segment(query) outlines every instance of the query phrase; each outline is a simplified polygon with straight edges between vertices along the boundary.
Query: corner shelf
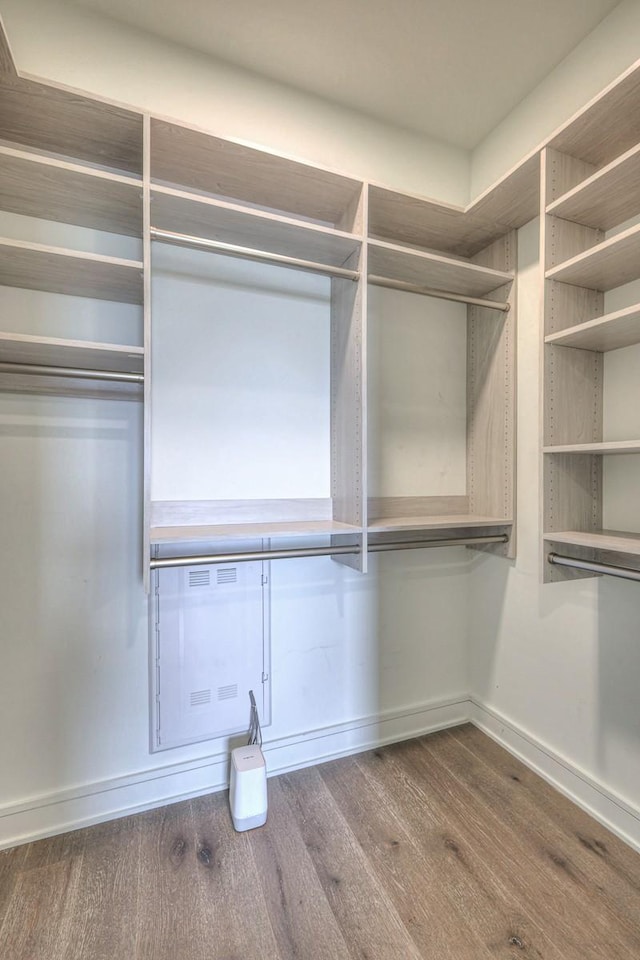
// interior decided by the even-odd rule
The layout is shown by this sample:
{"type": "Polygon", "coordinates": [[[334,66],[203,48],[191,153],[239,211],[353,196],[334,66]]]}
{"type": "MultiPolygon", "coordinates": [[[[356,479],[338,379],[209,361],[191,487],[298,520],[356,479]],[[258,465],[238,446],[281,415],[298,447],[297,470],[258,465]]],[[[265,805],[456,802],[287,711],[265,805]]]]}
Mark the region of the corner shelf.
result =
{"type": "Polygon", "coordinates": [[[142,305],[143,297],[142,262],[89,253],[22,241],[0,238],[0,285],[40,290],[56,293],[142,305]]]}
{"type": "Polygon", "coordinates": [[[606,352],[640,343],[640,303],[564,329],[556,333],[545,336],[545,343],[598,352],[606,352]]]}
{"type": "Polygon", "coordinates": [[[596,172],[547,206],[547,213],[597,229],[608,230],[623,222],[640,211],[640,143],[596,172]]]}
{"type": "Polygon", "coordinates": [[[545,275],[547,279],[596,290],[607,291],[640,277],[640,225],[636,225],[548,270],[545,275]]]}

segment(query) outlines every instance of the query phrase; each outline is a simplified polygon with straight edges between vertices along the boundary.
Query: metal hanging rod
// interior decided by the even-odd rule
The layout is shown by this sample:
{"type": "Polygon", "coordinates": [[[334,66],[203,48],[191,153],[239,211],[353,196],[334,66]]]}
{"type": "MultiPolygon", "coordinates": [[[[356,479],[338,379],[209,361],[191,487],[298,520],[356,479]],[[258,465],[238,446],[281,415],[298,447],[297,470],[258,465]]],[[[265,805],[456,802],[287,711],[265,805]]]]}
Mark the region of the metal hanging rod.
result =
{"type": "Polygon", "coordinates": [[[261,262],[273,263],[286,267],[357,281],[359,277],[359,271],[269,252],[226,243],[221,241],[186,235],[151,227],[150,236],[152,240],[180,246],[209,250],[230,257],[261,262]]]}
{"type": "MultiPolygon", "coordinates": [[[[333,546],[285,549],[279,550],[253,551],[199,556],[187,556],[160,558],[151,558],[150,569],[245,562],[256,560],[288,559],[342,555],[358,555],[361,551],[358,545],[333,546]]],[[[432,547],[443,547],[459,545],[473,545],[508,542],[508,537],[505,533],[500,535],[459,538],[446,538],[430,540],[400,541],[370,544],[368,548],[370,552],[377,552],[407,549],[420,549],[432,547]]]]}
{"type": "Polygon", "coordinates": [[[548,562],[554,565],[564,566],[573,568],[635,581],[640,583],[640,570],[614,565],[584,560],[563,556],[552,552],[548,554],[548,562]]]}
{"type": "Polygon", "coordinates": [[[144,380],[144,374],[127,372],[109,371],[71,367],[55,366],[8,362],[2,361],[0,365],[0,373],[41,375],[55,377],[91,380],[116,381],[142,384],[144,380]]]}
{"type": "Polygon", "coordinates": [[[484,307],[505,312],[510,311],[510,304],[500,301],[488,300],[421,286],[408,282],[371,274],[367,280],[372,285],[414,293],[430,297],[484,307]]]}

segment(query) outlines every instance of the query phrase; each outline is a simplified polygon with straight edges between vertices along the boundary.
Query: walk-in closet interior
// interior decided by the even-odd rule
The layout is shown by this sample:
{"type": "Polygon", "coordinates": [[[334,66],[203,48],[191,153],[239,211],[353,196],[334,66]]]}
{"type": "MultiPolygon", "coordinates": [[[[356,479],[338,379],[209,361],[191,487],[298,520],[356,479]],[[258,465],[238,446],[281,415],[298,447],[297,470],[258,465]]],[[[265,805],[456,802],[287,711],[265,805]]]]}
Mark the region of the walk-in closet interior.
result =
{"type": "MultiPolygon", "coordinates": [[[[155,850],[172,834],[171,870],[183,862],[174,837],[196,825],[199,865],[218,859],[226,871],[224,956],[271,957],[510,957],[640,957],[640,709],[638,701],[640,582],[640,4],[593,2],[588,26],[484,137],[463,149],[195,52],[161,34],[142,30],[139,9],[106,11],[102,0],[7,0],[0,38],[0,601],[2,616],[0,691],[0,936],[16,957],[103,957],[87,929],[73,949],[26,932],[16,892],[43,912],[36,871],[70,869],[65,904],[99,881],[80,864],[111,846],[114,829],[155,850]],[[264,834],[234,835],[225,805],[230,751],[246,735],[250,689],[258,701],[273,810],[264,834]],[[409,903],[469,904],[469,942],[451,929],[433,954],[427,914],[413,928],[409,903]],[[488,884],[481,897],[457,872],[472,838],[488,884]],[[546,830],[554,851],[522,881],[512,869],[518,836],[536,865],[546,830]],[[570,931],[597,916],[608,933],[582,954],[570,931]],[[565,863],[574,920],[554,927],[552,904],[564,898],[559,862],[565,863]],[[379,896],[401,917],[380,931],[364,909],[379,896]],[[324,891],[315,916],[295,907],[298,868],[302,903],[318,882],[324,891]],[[234,903],[247,894],[259,918],[240,934],[234,903]],[[490,849],[484,842],[502,816],[510,837],[490,849]],[[400,896],[389,857],[395,843],[407,889],[400,896]],[[512,928],[485,919],[500,899],[512,928]]],[[[109,940],[110,955],[201,957],[187,934],[154,953],[155,922],[140,904],[155,852],[117,866],[135,889],[142,940],[109,940]]]]}

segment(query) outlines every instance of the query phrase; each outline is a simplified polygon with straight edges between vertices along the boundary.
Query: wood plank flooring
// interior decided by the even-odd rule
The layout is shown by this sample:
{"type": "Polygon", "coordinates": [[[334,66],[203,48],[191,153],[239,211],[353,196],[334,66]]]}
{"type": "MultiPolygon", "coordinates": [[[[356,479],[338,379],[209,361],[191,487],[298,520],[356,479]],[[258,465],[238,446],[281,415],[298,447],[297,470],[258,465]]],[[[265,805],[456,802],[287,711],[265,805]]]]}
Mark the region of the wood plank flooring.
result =
{"type": "Polygon", "coordinates": [[[640,960],[640,857],[475,728],[469,725],[269,780],[269,818],[265,827],[239,835],[232,830],[225,793],[200,798],[0,853],[0,957],[9,960],[313,960],[640,960]]]}

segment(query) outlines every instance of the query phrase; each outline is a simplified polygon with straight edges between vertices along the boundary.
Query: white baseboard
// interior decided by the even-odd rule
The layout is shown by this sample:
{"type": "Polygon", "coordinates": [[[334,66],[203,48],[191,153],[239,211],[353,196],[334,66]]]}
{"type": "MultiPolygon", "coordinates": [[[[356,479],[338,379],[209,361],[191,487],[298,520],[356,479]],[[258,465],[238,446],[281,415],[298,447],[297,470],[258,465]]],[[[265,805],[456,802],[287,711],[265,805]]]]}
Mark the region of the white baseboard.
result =
{"type": "MultiPolygon", "coordinates": [[[[65,832],[156,807],[225,789],[228,784],[228,751],[224,750],[195,760],[158,766],[129,775],[103,780],[5,805],[0,807],[0,849],[65,832]]],[[[463,723],[468,720],[469,702],[465,693],[457,697],[413,705],[401,710],[389,711],[271,741],[265,740],[263,747],[270,776],[345,756],[463,723]]]]}
{"type": "MultiPolygon", "coordinates": [[[[263,747],[270,776],[354,754],[470,721],[633,848],[640,851],[640,809],[617,795],[505,716],[462,693],[457,697],[420,704],[265,742],[263,747]]],[[[108,820],[225,789],[228,783],[228,754],[226,750],[194,760],[156,766],[133,774],[95,782],[0,807],[0,849],[65,832],[108,820]]]]}
{"type": "Polygon", "coordinates": [[[472,698],[469,702],[469,718],[473,724],[501,745],[549,783],[632,847],[640,852],[640,808],[614,793],[577,766],[498,712],[472,698]]]}

